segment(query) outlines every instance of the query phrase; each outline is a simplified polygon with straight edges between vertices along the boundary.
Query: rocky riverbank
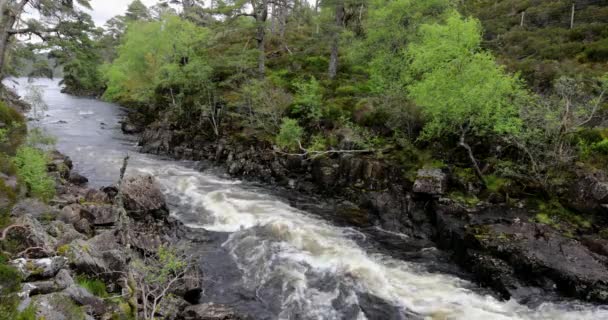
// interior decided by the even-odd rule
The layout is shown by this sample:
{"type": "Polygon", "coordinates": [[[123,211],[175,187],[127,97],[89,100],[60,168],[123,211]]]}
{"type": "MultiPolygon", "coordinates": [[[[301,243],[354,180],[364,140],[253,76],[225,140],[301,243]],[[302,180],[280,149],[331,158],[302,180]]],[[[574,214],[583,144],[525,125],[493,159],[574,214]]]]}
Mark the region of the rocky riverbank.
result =
{"type": "MultiPolygon", "coordinates": [[[[402,168],[367,155],[337,154],[314,159],[286,155],[276,151],[268,144],[251,138],[227,135],[219,140],[199,132],[193,133],[177,130],[167,121],[157,121],[144,128],[128,121],[123,126],[123,131],[130,133],[142,132],[140,142],[143,152],[166,155],[179,159],[206,160],[224,168],[232,176],[260,181],[300,193],[321,196],[334,204],[332,212],[327,218],[342,224],[362,227],[379,226],[385,230],[402,233],[408,236],[413,247],[436,246],[451,253],[453,260],[469,272],[481,284],[491,288],[504,299],[515,298],[523,302],[536,303],[553,296],[570,297],[600,303],[608,303],[608,241],[598,233],[599,227],[567,234],[557,227],[538,222],[535,211],[527,206],[525,196],[514,199],[497,192],[487,195],[487,201],[477,201],[473,204],[461,199],[448,196],[448,190],[464,183],[448,170],[432,169],[418,171],[416,179],[410,179],[402,168]]],[[[608,184],[605,174],[582,171],[568,192],[572,201],[567,205],[604,216],[608,214],[608,195],[605,191],[608,184]]]]}
{"type": "Polygon", "coordinates": [[[176,275],[175,283],[167,288],[167,294],[156,316],[165,319],[238,319],[236,315],[223,306],[198,303],[202,288],[202,275],[198,267],[195,243],[205,241],[205,236],[199,232],[193,232],[169,216],[164,197],[152,176],[126,176],[119,188],[115,186],[104,187],[99,190],[86,187],[86,178],[73,171],[71,160],[58,152],[52,152],[52,160],[47,169],[56,182],[57,195],[48,205],[32,198],[24,198],[16,203],[10,212],[11,224],[2,230],[1,246],[3,259],[7,259],[6,264],[16,270],[14,276],[3,271],[0,286],[4,302],[15,301],[21,311],[28,310],[38,319],[130,319],[137,313],[141,313],[142,300],[137,301],[141,287],[131,279],[132,270],[130,266],[134,261],[145,261],[159,255],[162,248],[181,247],[194,264],[184,274],[176,275]],[[91,290],[91,283],[97,284],[97,290],[91,290]]]}

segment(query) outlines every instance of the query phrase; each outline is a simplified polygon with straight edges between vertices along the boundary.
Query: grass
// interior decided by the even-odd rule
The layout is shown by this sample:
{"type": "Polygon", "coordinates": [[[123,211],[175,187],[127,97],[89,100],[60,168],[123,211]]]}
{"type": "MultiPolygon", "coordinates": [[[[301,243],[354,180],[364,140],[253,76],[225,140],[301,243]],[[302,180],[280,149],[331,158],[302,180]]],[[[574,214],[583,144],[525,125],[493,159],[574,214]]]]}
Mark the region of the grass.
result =
{"type": "Polygon", "coordinates": [[[84,288],[94,295],[101,298],[105,298],[109,296],[106,288],[106,284],[102,280],[98,279],[90,278],[82,275],[76,277],[76,281],[78,285],[84,288]]]}

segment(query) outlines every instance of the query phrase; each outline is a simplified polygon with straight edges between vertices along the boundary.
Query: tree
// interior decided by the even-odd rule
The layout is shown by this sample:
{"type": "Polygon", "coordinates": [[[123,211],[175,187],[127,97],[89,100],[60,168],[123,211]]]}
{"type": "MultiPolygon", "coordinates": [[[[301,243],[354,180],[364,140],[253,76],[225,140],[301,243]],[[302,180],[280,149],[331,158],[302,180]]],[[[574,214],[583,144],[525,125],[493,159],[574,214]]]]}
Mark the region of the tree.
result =
{"type": "Polygon", "coordinates": [[[266,71],[266,24],[269,12],[269,0],[229,0],[225,2],[221,2],[217,10],[219,12],[226,15],[231,20],[242,16],[254,18],[256,31],[255,34],[255,39],[257,43],[258,53],[258,73],[259,77],[264,78],[266,71]]]}
{"type": "Polygon", "coordinates": [[[135,0],[130,3],[124,16],[127,23],[136,21],[149,20],[150,18],[150,14],[147,7],[139,0],[135,0]]]}
{"type": "Polygon", "coordinates": [[[208,76],[211,71],[204,54],[204,48],[208,30],[197,26],[176,16],[166,16],[162,21],[142,22],[135,22],[128,29],[118,50],[118,57],[104,71],[108,86],[104,95],[106,99],[127,104],[146,105],[153,102],[157,88],[168,95],[173,105],[177,104],[180,97],[186,98],[185,94],[181,93],[203,92],[208,76]]]}
{"type": "Polygon", "coordinates": [[[180,282],[185,280],[186,275],[194,264],[193,258],[184,253],[184,250],[174,247],[164,246],[160,246],[157,253],[153,255],[144,255],[142,259],[135,259],[130,265],[130,272],[135,283],[141,303],[141,307],[143,310],[143,318],[147,320],[152,320],[156,319],[157,312],[161,311],[160,307],[162,303],[176,287],[180,282]]]}
{"type": "Polygon", "coordinates": [[[72,94],[92,96],[98,96],[103,92],[104,86],[100,70],[99,69],[103,62],[100,52],[100,44],[99,39],[102,35],[102,31],[96,28],[91,18],[87,15],[80,20],[63,24],[64,28],[69,30],[70,37],[60,37],[49,40],[47,45],[53,50],[48,54],[49,58],[55,59],[58,64],[63,66],[63,78],[61,82],[64,91],[72,94]]]}
{"type": "Polygon", "coordinates": [[[82,13],[77,4],[90,9],[89,0],[70,0],[54,1],[32,0],[0,0],[0,74],[4,74],[3,68],[5,64],[5,60],[8,47],[11,40],[15,35],[35,35],[44,40],[48,40],[49,37],[60,35],[62,31],[61,25],[66,22],[80,19],[82,13]],[[38,19],[33,18],[25,21],[24,14],[27,9],[32,9],[28,13],[38,15],[38,19]]]}
{"type": "Polygon", "coordinates": [[[518,78],[505,73],[502,67],[498,66],[491,55],[480,50],[481,29],[477,19],[463,19],[457,12],[451,12],[445,24],[428,24],[421,27],[421,40],[409,46],[409,50],[414,76],[421,79],[409,86],[410,96],[422,108],[422,112],[428,121],[424,126],[421,138],[426,140],[443,137],[455,133],[459,134],[459,145],[466,150],[472,166],[481,182],[484,182],[483,174],[475,157],[473,150],[466,140],[469,136],[486,137],[492,134],[502,135],[517,134],[521,127],[518,103],[525,95],[518,78]]]}
{"type": "Polygon", "coordinates": [[[335,0],[335,24],[333,29],[331,33],[331,49],[329,67],[328,73],[330,79],[334,79],[336,77],[338,68],[340,34],[342,29],[344,25],[344,0],[335,0]]]}

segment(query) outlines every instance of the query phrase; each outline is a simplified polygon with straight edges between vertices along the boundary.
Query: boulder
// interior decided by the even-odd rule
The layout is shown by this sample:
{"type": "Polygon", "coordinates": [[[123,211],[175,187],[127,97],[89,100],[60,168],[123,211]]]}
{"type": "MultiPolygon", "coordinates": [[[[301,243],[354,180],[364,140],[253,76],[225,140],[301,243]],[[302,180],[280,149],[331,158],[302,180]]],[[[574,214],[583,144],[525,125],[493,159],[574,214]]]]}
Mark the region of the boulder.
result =
{"type": "Polygon", "coordinates": [[[57,274],[53,280],[30,282],[23,284],[20,296],[24,297],[45,294],[62,291],[71,286],[74,285],[74,280],[66,269],[61,269],[57,274]]]}
{"type": "Polygon", "coordinates": [[[76,240],[70,244],[67,253],[69,260],[70,266],[79,273],[88,274],[97,274],[105,272],[109,270],[108,266],[102,257],[102,253],[98,251],[95,247],[91,246],[89,242],[81,240],[76,240]]]}
{"type": "MultiPolygon", "coordinates": [[[[48,234],[45,229],[42,225],[38,220],[34,219],[28,214],[17,218],[12,222],[16,225],[22,225],[27,227],[27,242],[27,247],[20,249],[22,250],[28,247],[40,247],[47,251],[53,251],[57,243],[57,239],[48,234]]],[[[10,238],[15,240],[20,239],[25,240],[21,235],[20,237],[10,238]]]]}
{"type": "Polygon", "coordinates": [[[73,225],[76,230],[81,233],[89,236],[93,234],[93,229],[89,220],[90,219],[81,218],[81,219],[74,223],[73,225]]]}
{"type": "Polygon", "coordinates": [[[418,170],[416,179],[413,186],[413,192],[422,194],[426,194],[436,196],[445,194],[447,190],[447,175],[443,173],[441,169],[422,169],[418,170]]]}
{"type": "Polygon", "coordinates": [[[87,205],[86,209],[91,215],[93,219],[90,221],[93,225],[98,226],[110,226],[115,224],[118,220],[118,212],[114,206],[110,205],[87,205]]]}
{"type": "Polygon", "coordinates": [[[605,172],[601,170],[590,172],[584,169],[579,169],[577,172],[577,178],[571,185],[567,193],[562,196],[564,204],[573,209],[578,211],[597,214],[608,214],[608,176],[605,172]]]}
{"type": "Polygon", "coordinates": [[[75,302],[79,305],[83,306],[87,309],[88,313],[99,317],[106,312],[106,307],[103,300],[97,297],[92,294],[86,289],[82,287],[75,285],[71,285],[63,292],[75,302]]]}
{"type": "Polygon", "coordinates": [[[143,130],[143,128],[134,124],[127,120],[126,120],[121,123],[121,129],[123,133],[128,134],[134,134],[141,133],[143,130]]]}
{"type": "MultiPolygon", "coordinates": [[[[125,269],[128,258],[120,246],[116,237],[114,231],[106,231],[94,237],[87,241],[79,240],[74,241],[69,247],[67,251],[67,255],[71,266],[81,273],[94,275],[108,271],[120,271],[125,269]]],[[[109,277],[116,277],[120,274],[110,274],[109,277]]]]}
{"type": "Polygon", "coordinates": [[[152,175],[140,175],[138,176],[129,176],[124,179],[121,186],[121,192],[123,196],[125,209],[130,216],[136,219],[140,219],[150,216],[159,219],[163,219],[167,217],[169,212],[163,195],[158,184],[152,175]]]}
{"type": "Polygon", "coordinates": [[[74,172],[70,172],[68,179],[68,181],[76,185],[82,186],[88,183],[88,179],[78,173],[74,172]]]}
{"type": "MultiPolygon", "coordinates": [[[[532,223],[521,222],[509,224],[494,224],[482,225],[469,228],[465,237],[467,242],[496,258],[501,259],[511,265],[516,275],[521,279],[527,279],[532,285],[548,289],[555,289],[565,295],[608,304],[608,270],[605,265],[600,262],[589,249],[579,242],[565,237],[546,226],[532,223]]],[[[494,274],[502,277],[505,273],[501,267],[494,274]]]]}
{"type": "Polygon", "coordinates": [[[72,205],[64,206],[58,216],[58,220],[68,224],[73,224],[77,222],[82,218],[81,215],[81,210],[84,208],[79,204],[70,204],[72,205]]]}
{"type": "Polygon", "coordinates": [[[186,307],[180,314],[177,319],[180,320],[232,320],[245,319],[238,315],[232,310],[225,306],[217,304],[211,303],[205,303],[186,307]]]}
{"type": "Polygon", "coordinates": [[[15,217],[19,217],[23,216],[27,214],[36,219],[44,221],[54,220],[58,215],[58,210],[34,198],[25,198],[27,199],[20,200],[13,208],[11,212],[11,216],[15,217]]]}
{"type": "Polygon", "coordinates": [[[339,164],[335,162],[330,159],[324,158],[318,158],[313,162],[312,169],[312,175],[315,183],[323,188],[330,188],[335,186],[338,177],[339,169],[339,164]]]}
{"type": "Polygon", "coordinates": [[[85,197],[85,201],[89,202],[90,203],[97,203],[95,204],[103,203],[107,203],[109,202],[109,198],[107,193],[101,190],[90,189],[86,191],[85,197]]]}
{"type": "Polygon", "coordinates": [[[52,221],[46,229],[47,233],[57,239],[56,247],[59,247],[63,245],[68,244],[75,240],[79,239],[81,240],[85,240],[85,236],[77,231],[71,224],[67,224],[63,222],[59,221],[52,221]]]}
{"type": "Polygon", "coordinates": [[[23,279],[29,280],[30,279],[44,279],[53,277],[65,266],[67,259],[62,256],[56,256],[51,258],[31,259],[20,258],[9,262],[15,268],[22,274],[23,279]]]}
{"type": "Polygon", "coordinates": [[[68,320],[79,319],[86,319],[86,314],[83,309],[78,306],[68,295],[62,292],[58,292],[49,294],[34,296],[31,303],[36,312],[36,319],[68,320]]]}

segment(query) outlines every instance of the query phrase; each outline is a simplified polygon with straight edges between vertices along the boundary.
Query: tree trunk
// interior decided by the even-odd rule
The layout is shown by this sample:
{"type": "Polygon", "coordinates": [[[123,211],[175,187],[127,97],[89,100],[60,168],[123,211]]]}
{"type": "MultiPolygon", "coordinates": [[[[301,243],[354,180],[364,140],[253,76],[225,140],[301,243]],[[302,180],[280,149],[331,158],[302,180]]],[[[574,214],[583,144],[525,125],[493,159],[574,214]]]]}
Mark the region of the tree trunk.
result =
{"type": "Polygon", "coordinates": [[[4,69],[6,54],[11,36],[12,36],[11,31],[15,24],[18,16],[22,13],[29,0],[22,0],[16,4],[14,8],[9,8],[9,1],[4,0],[0,0],[0,69],[0,79],[4,78],[4,69]]]}
{"type": "Polygon", "coordinates": [[[258,58],[258,69],[259,75],[262,79],[265,75],[265,51],[266,25],[265,25],[268,15],[268,0],[263,0],[259,7],[257,9],[255,15],[256,20],[257,24],[257,28],[256,41],[257,39],[259,53],[258,58]]]}
{"type": "Polygon", "coordinates": [[[337,75],[338,66],[339,62],[338,60],[339,50],[339,39],[344,17],[344,0],[336,0],[335,23],[335,28],[332,35],[332,43],[330,60],[329,67],[329,78],[334,80],[337,75]]]}
{"type": "Polygon", "coordinates": [[[485,180],[482,172],[475,157],[474,156],[472,149],[465,141],[466,131],[463,130],[461,134],[460,139],[459,145],[464,148],[467,152],[472,165],[476,175],[484,187],[485,187],[485,180]]]}

